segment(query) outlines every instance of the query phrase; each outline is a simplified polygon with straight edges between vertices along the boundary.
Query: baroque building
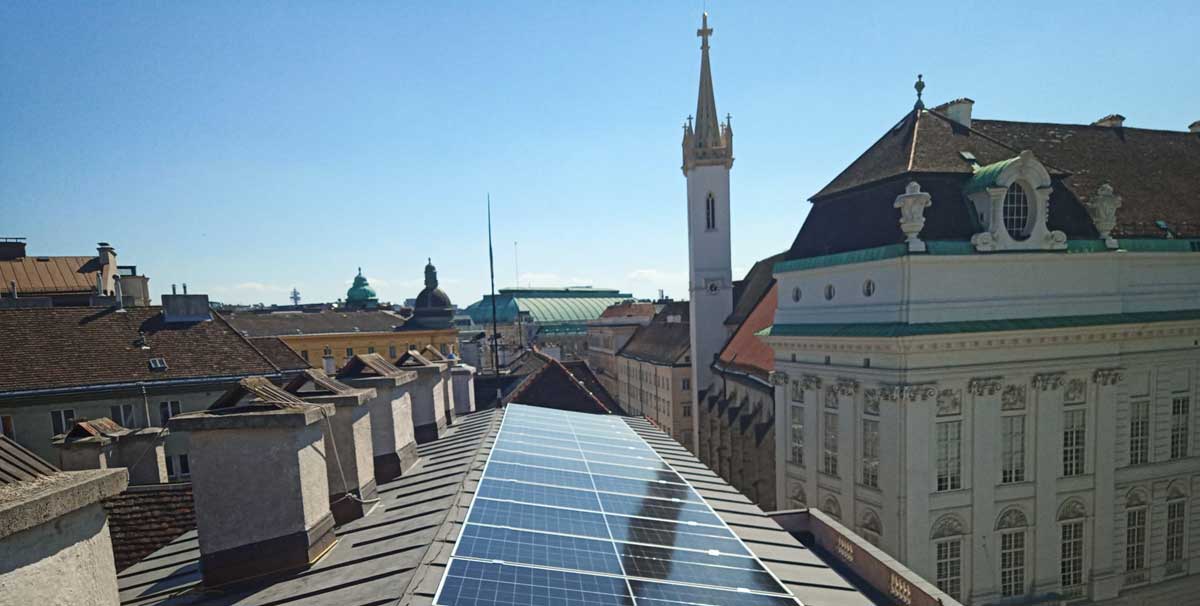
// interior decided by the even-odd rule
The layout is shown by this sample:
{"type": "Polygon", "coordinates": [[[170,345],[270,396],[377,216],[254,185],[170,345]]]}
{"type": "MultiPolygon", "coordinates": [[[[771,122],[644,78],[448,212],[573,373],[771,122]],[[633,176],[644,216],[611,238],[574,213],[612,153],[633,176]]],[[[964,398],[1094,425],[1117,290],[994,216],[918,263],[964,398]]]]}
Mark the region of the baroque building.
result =
{"type": "Polygon", "coordinates": [[[1200,429],[1194,405],[1200,382],[1200,134],[1128,128],[1116,114],[1086,126],[972,119],[973,100],[960,99],[933,109],[918,104],[818,194],[790,251],[774,268],[779,298],[773,324],[759,333],[775,352],[776,496],[781,507],[813,506],[836,518],[965,604],[1093,601],[1100,604],[1189,603],[1200,589],[1200,429]]]}

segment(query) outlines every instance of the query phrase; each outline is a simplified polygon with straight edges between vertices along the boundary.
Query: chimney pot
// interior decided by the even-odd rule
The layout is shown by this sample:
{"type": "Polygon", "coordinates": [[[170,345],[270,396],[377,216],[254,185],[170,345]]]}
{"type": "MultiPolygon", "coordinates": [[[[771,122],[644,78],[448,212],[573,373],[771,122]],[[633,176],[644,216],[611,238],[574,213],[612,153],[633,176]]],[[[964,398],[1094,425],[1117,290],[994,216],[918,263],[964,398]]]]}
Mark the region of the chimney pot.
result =
{"type": "Polygon", "coordinates": [[[14,299],[18,298],[18,293],[17,284],[16,280],[10,280],[10,293],[12,298],[14,299]]]}
{"type": "Polygon", "coordinates": [[[177,294],[176,287],[175,283],[174,285],[173,283],[171,286],[171,294],[173,295],[177,294]]]}
{"type": "Polygon", "coordinates": [[[1119,114],[1111,114],[1094,122],[1092,125],[1111,128],[1122,128],[1125,117],[1119,114]]]}
{"type": "Polygon", "coordinates": [[[182,286],[183,294],[186,295],[188,294],[187,285],[186,283],[182,283],[182,286]]]}

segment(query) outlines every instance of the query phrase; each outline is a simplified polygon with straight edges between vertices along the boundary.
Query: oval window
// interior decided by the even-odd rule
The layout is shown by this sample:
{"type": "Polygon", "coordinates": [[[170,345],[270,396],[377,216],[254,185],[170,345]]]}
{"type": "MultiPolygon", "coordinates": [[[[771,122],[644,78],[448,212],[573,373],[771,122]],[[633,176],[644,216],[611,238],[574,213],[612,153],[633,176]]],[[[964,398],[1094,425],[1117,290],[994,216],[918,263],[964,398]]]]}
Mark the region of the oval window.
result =
{"type": "Polygon", "coordinates": [[[826,284],[824,295],[826,300],[832,300],[835,295],[835,287],[831,284],[826,284]]]}
{"type": "Polygon", "coordinates": [[[1011,237],[1017,240],[1023,240],[1029,237],[1030,229],[1030,206],[1028,197],[1023,187],[1018,183],[1012,183],[1006,192],[1002,207],[1002,218],[1004,226],[1011,237]]]}
{"type": "Polygon", "coordinates": [[[875,284],[872,279],[867,279],[863,285],[863,293],[865,297],[870,297],[874,294],[875,290],[875,284]]]}
{"type": "Polygon", "coordinates": [[[801,299],[801,290],[798,286],[793,288],[792,295],[792,300],[795,302],[799,302],[801,299]]]}

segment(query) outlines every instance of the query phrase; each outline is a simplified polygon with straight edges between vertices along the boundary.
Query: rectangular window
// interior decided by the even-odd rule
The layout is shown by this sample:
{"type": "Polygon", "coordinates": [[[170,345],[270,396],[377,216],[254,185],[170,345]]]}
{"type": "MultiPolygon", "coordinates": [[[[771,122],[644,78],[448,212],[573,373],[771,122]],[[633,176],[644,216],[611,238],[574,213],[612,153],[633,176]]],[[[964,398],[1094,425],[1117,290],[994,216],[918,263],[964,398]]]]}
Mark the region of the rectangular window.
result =
{"type": "Polygon", "coordinates": [[[1183,458],[1188,456],[1188,439],[1190,400],[1187,396],[1174,397],[1172,401],[1171,426],[1171,459],[1183,458]]]}
{"type": "Polygon", "coordinates": [[[1185,509],[1186,501],[1182,499],[1169,502],[1167,506],[1166,545],[1166,559],[1167,563],[1180,561],[1184,560],[1185,509]]]}
{"type": "Polygon", "coordinates": [[[389,360],[393,361],[397,359],[397,350],[395,345],[389,345],[388,350],[388,354],[389,360]]]}
{"type": "Polygon", "coordinates": [[[187,454],[181,454],[179,455],[169,455],[165,456],[168,479],[172,481],[182,481],[190,478],[190,462],[187,454]]]}
{"type": "Polygon", "coordinates": [[[160,422],[160,426],[166,427],[170,418],[181,413],[180,401],[164,401],[159,403],[160,422]]]}
{"type": "Polygon", "coordinates": [[[1001,533],[1001,597],[1009,597],[1024,594],[1025,556],[1025,535],[1024,531],[1001,533]]]}
{"type": "Polygon", "coordinates": [[[368,346],[367,351],[368,355],[369,354],[375,353],[375,347],[373,346],[368,346]]]}
{"type": "Polygon", "coordinates": [[[1025,415],[1014,415],[1002,417],[1002,483],[1025,482],[1025,415]]]}
{"type": "Polygon", "coordinates": [[[866,486],[878,488],[879,450],[880,452],[879,420],[863,419],[862,424],[863,453],[862,482],[866,486]]]}
{"type": "Polygon", "coordinates": [[[10,439],[15,441],[15,430],[12,415],[0,415],[0,433],[10,439]]]}
{"type": "Polygon", "coordinates": [[[804,466],[804,406],[791,405],[790,432],[791,441],[790,448],[790,459],[793,464],[804,466]]]}
{"type": "Polygon", "coordinates": [[[691,406],[686,404],[682,406],[682,416],[685,417],[690,417],[691,415],[691,406]]]}
{"type": "Polygon", "coordinates": [[[1139,570],[1145,567],[1146,541],[1146,509],[1140,508],[1127,511],[1126,518],[1126,570],[1139,570]]]}
{"type": "Polygon", "coordinates": [[[802,403],[804,402],[804,391],[801,386],[801,384],[797,379],[790,382],[790,397],[792,401],[802,403]]]}
{"type": "Polygon", "coordinates": [[[1083,582],[1083,541],[1084,525],[1083,521],[1066,522],[1061,526],[1060,565],[1061,586],[1065,589],[1080,586],[1083,582]]]}
{"type": "Polygon", "coordinates": [[[306,362],[309,361],[309,354],[308,350],[301,350],[300,354],[301,356],[306,362]]]}
{"type": "Polygon", "coordinates": [[[937,491],[957,490],[962,488],[961,449],[961,421],[939,422],[936,428],[937,463],[937,491]]]}
{"type": "Polygon", "coordinates": [[[348,347],[347,349],[346,347],[346,356],[348,359],[353,357],[355,354],[354,355],[354,350],[352,347],[348,347]]]}
{"type": "Polygon", "coordinates": [[[1148,401],[1131,402],[1130,439],[1130,465],[1144,464],[1149,462],[1150,428],[1150,407],[1148,401]]]}
{"type": "Polygon", "coordinates": [[[1085,410],[1080,410],[1064,411],[1063,436],[1063,476],[1067,477],[1085,474],[1085,410]]]}
{"type": "Polygon", "coordinates": [[[682,380],[682,389],[685,390],[690,390],[690,380],[689,378],[685,378],[683,379],[682,380]]]}
{"type": "Polygon", "coordinates": [[[52,431],[55,436],[66,432],[72,423],[75,415],[73,409],[63,409],[59,410],[54,410],[50,412],[52,423],[52,431]]]}
{"type": "Polygon", "coordinates": [[[962,539],[955,539],[936,543],[936,584],[938,588],[956,600],[960,597],[962,585],[962,539]]]}
{"type": "Polygon", "coordinates": [[[823,469],[825,473],[834,476],[838,476],[838,430],[837,426],[838,418],[838,414],[831,412],[826,412],[824,415],[824,430],[823,469]]]}
{"type": "Polygon", "coordinates": [[[117,405],[110,406],[110,419],[122,426],[128,428],[133,428],[135,422],[132,403],[131,404],[117,405]]]}

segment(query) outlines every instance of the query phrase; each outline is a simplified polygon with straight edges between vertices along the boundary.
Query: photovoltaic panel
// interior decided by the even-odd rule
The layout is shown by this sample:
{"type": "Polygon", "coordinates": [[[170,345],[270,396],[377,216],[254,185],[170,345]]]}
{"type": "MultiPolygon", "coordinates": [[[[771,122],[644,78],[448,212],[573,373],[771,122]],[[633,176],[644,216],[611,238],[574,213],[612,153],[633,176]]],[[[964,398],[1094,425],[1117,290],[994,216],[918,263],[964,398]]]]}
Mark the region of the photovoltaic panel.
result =
{"type": "Polygon", "coordinates": [[[549,606],[559,604],[678,606],[740,606],[797,604],[778,580],[753,555],[694,489],[634,431],[617,417],[583,414],[514,404],[508,407],[434,603],[440,606],[549,606]]]}

